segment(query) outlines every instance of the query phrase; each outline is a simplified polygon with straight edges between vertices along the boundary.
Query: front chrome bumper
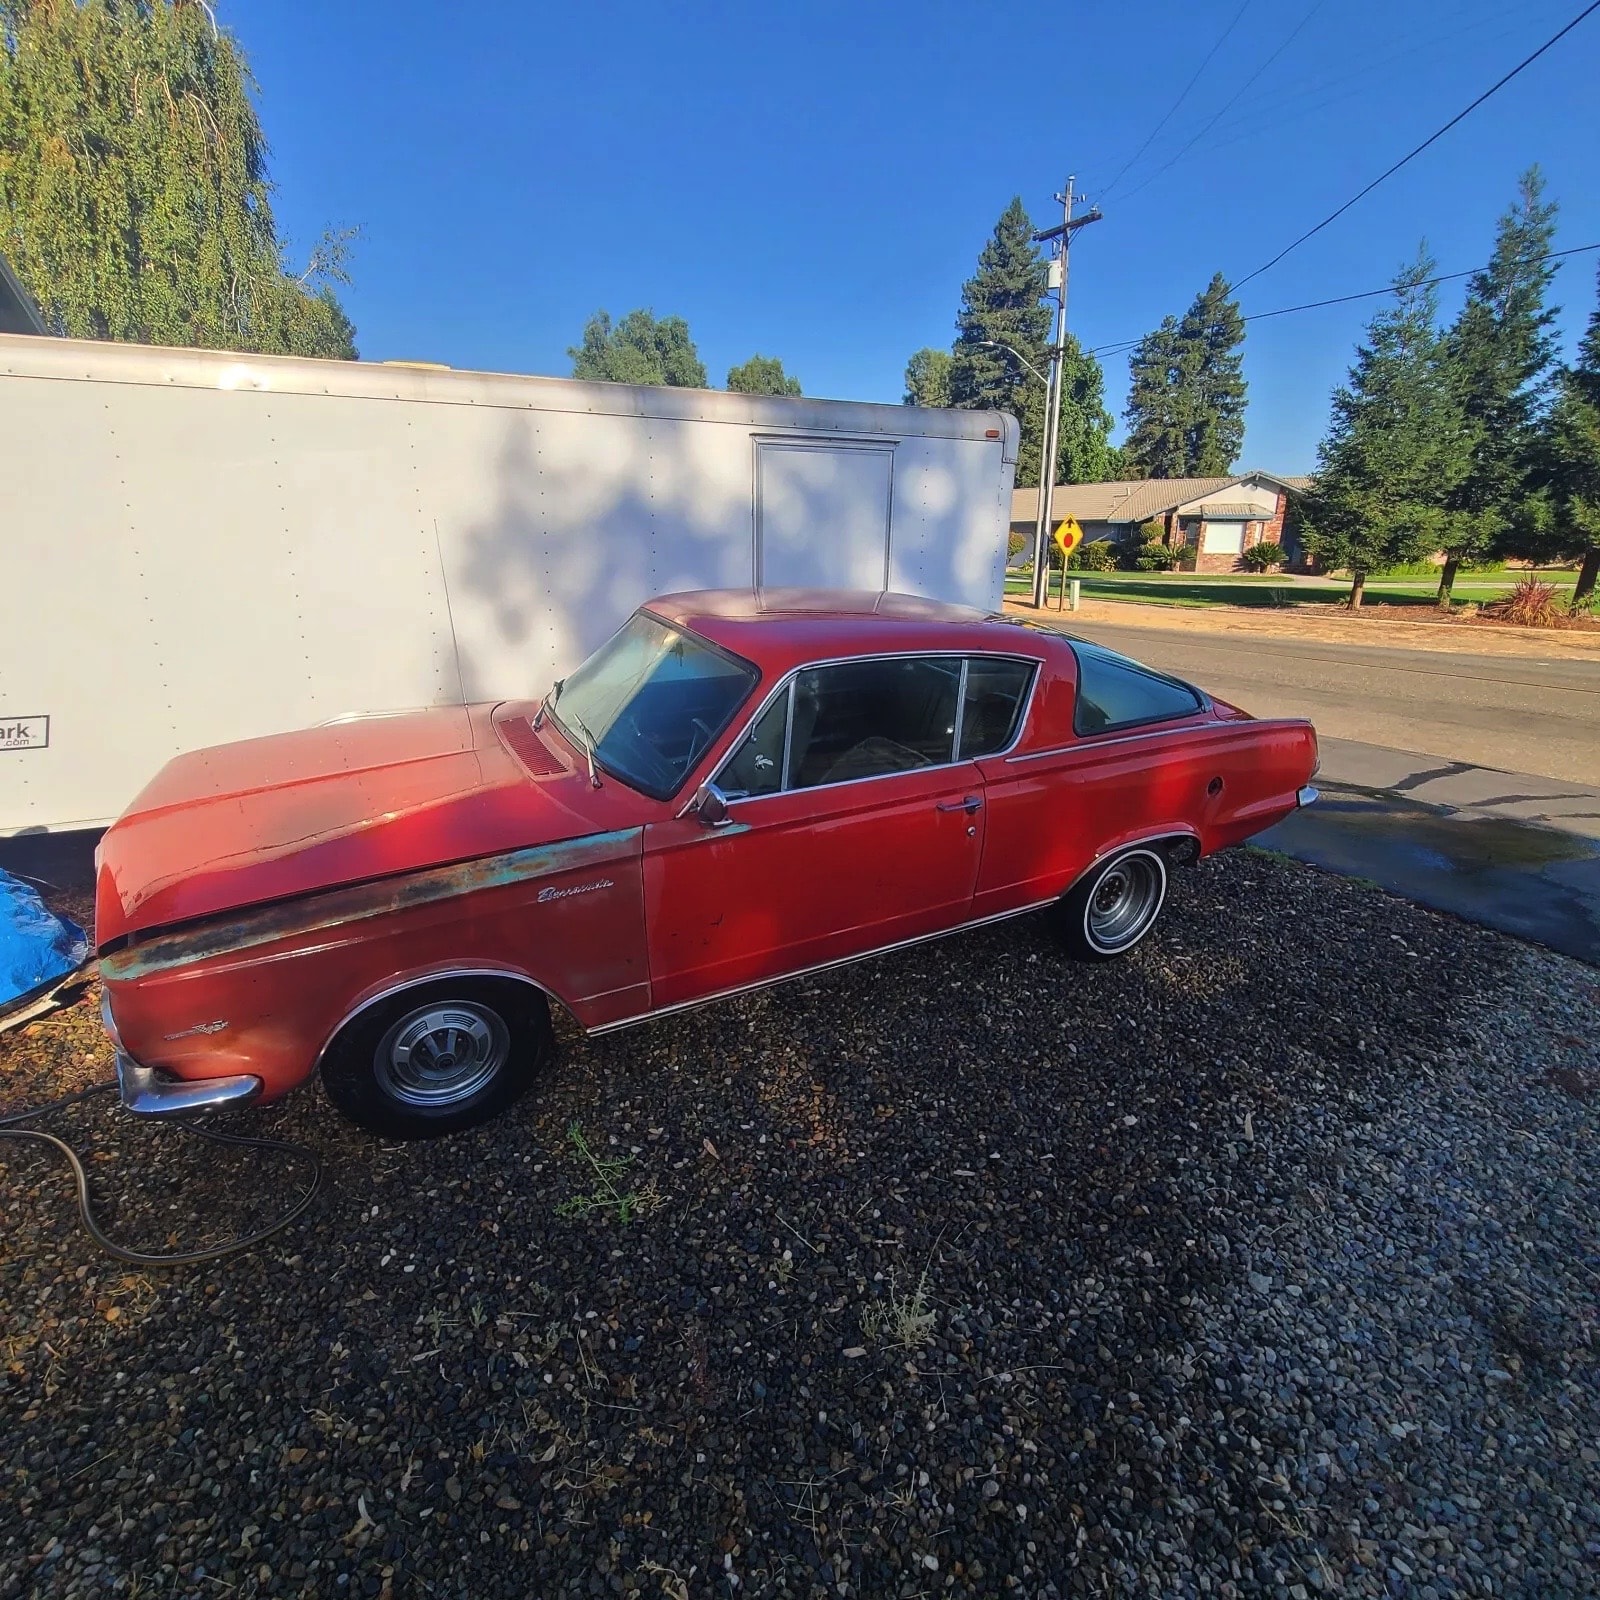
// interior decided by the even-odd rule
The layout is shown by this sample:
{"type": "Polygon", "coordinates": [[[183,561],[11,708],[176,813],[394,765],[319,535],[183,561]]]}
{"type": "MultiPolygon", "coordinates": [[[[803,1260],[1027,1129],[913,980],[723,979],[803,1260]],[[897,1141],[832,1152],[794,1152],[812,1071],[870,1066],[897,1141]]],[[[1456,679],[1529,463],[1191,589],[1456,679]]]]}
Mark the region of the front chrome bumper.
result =
{"type": "Polygon", "coordinates": [[[1319,792],[1314,786],[1306,785],[1297,791],[1296,799],[1298,808],[1304,808],[1316,802],[1319,797],[1319,792]]]}
{"type": "Polygon", "coordinates": [[[121,1104],[133,1115],[154,1118],[183,1116],[243,1108],[258,1100],[264,1086],[260,1077],[244,1074],[187,1081],[138,1063],[123,1049],[107,999],[102,991],[101,1013],[105,1029],[114,1049],[121,1104]]]}

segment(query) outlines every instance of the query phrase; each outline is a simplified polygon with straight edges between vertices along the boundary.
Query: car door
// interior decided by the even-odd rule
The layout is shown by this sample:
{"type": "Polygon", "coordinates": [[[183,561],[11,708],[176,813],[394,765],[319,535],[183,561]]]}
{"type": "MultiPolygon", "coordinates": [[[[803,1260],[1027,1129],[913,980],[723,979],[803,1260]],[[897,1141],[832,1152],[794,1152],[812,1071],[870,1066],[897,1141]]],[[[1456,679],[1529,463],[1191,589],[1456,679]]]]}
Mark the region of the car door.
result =
{"type": "Polygon", "coordinates": [[[983,789],[975,762],[954,759],[964,663],[960,656],[885,656],[806,668],[793,675],[768,702],[717,775],[728,799],[728,821],[716,828],[689,815],[649,826],[645,841],[646,916],[654,1009],[676,1005],[942,931],[968,919],[983,843],[983,789]]]}

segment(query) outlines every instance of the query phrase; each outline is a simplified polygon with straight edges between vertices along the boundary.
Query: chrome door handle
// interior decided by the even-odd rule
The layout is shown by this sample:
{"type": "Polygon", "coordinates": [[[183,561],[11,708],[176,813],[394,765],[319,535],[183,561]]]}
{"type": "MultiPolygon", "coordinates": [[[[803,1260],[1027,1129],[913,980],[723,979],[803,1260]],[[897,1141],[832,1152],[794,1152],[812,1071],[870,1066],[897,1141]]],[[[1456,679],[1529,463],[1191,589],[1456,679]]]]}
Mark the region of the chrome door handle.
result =
{"type": "Polygon", "coordinates": [[[963,811],[970,815],[975,814],[982,806],[982,798],[970,794],[960,801],[940,802],[936,804],[936,809],[941,812],[963,811]]]}

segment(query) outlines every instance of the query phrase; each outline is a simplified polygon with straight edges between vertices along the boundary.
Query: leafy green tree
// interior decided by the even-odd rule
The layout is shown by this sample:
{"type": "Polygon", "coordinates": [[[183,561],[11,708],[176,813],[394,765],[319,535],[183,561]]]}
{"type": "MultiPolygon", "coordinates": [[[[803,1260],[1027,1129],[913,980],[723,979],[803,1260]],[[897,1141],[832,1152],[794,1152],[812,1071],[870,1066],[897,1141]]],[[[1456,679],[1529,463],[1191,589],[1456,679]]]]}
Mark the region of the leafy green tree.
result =
{"type": "Polygon", "coordinates": [[[758,355],[753,356],[743,364],[730,369],[727,375],[726,385],[729,391],[751,394],[792,397],[800,397],[803,391],[798,380],[786,374],[780,359],[758,355]]]}
{"type": "Polygon", "coordinates": [[[354,332],[332,286],[344,281],[349,234],[323,242],[303,275],[286,272],[270,204],[265,141],[250,93],[252,82],[240,48],[198,0],[0,0],[0,245],[55,332],[70,336],[354,359],[354,332]]]}
{"type": "Polygon", "coordinates": [[[1329,431],[1320,446],[1314,494],[1302,508],[1302,536],[1307,550],[1328,569],[1347,568],[1352,572],[1351,609],[1361,606],[1366,576],[1373,570],[1425,557],[1444,543],[1448,516],[1444,498],[1466,472],[1469,446],[1437,332],[1437,294],[1427,283],[1436,266],[1424,247],[1395,280],[1395,304],[1375,314],[1346,384],[1334,393],[1329,431]]]}
{"type": "Polygon", "coordinates": [[[905,371],[904,404],[927,407],[947,407],[951,405],[951,384],[952,358],[950,352],[925,346],[911,357],[905,371]]]}
{"type": "Polygon", "coordinates": [[[1539,434],[1531,477],[1533,489],[1513,514],[1505,543],[1510,553],[1541,561],[1576,560],[1581,564],[1571,603],[1574,612],[1592,603],[1600,573],[1600,294],[1573,364],[1561,371],[1554,402],[1539,434]]]}
{"type": "MultiPolygon", "coordinates": [[[[1108,438],[1114,421],[1104,404],[1104,372],[1096,358],[1084,351],[1070,331],[1063,356],[1061,409],[1057,445],[1055,483],[1063,484],[1105,481],[1115,476],[1115,451],[1108,438]]],[[[1025,484],[1042,482],[1038,464],[1042,447],[1046,409],[1045,385],[1033,379],[1027,387],[1019,453],[1018,482],[1025,484]]]]}
{"type": "Polygon", "coordinates": [[[1247,389],[1242,369],[1243,322],[1237,301],[1230,297],[1226,281],[1219,272],[1193,302],[1180,320],[1169,317],[1142,339],[1130,357],[1130,392],[1124,415],[1130,431],[1123,449],[1126,470],[1139,477],[1221,476],[1231,472],[1242,448],[1247,389]]]}
{"type": "Polygon", "coordinates": [[[580,345],[569,349],[575,378],[654,386],[709,387],[706,369],[699,357],[685,320],[674,315],[657,320],[649,310],[635,309],[614,325],[607,311],[599,310],[586,323],[580,345]]]}
{"type": "Polygon", "coordinates": [[[1542,200],[1544,183],[1536,166],[1520,178],[1518,199],[1499,221],[1492,261],[1469,280],[1465,303],[1444,344],[1451,376],[1457,389],[1470,438],[1471,467],[1449,498],[1449,540],[1438,592],[1440,604],[1447,604],[1461,562],[1481,556],[1505,536],[1525,492],[1540,415],[1549,391],[1556,351],[1552,327],[1557,311],[1544,302],[1557,265],[1545,259],[1552,247],[1557,207],[1542,200]]]}

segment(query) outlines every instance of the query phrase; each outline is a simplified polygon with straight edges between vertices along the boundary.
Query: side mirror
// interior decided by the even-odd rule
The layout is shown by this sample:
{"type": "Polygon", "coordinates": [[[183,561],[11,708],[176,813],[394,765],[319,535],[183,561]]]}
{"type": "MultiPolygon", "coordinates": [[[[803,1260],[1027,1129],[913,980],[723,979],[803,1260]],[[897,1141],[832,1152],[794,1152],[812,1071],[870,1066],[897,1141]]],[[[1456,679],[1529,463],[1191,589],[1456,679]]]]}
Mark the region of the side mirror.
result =
{"type": "Polygon", "coordinates": [[[714,783],[706,782],[697,790],[691,810],[703,826],[714,828],[726,826],[731,822],[727,797],[714,783]]]}

